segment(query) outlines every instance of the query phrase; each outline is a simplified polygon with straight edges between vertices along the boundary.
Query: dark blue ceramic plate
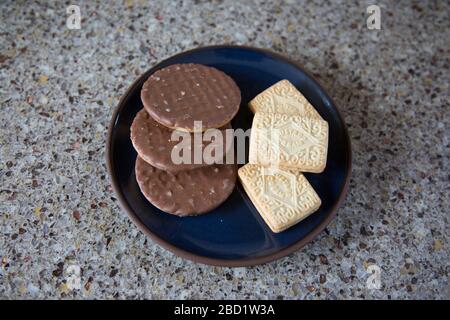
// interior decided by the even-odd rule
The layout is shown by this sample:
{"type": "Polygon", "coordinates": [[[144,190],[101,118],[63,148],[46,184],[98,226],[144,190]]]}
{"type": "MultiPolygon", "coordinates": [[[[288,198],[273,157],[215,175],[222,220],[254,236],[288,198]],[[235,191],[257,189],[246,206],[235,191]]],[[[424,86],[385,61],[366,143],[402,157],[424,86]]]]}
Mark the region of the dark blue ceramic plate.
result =
{"type": "Polygon", "coordinates": [[[225,266],[245,266],[258,264],[277,259],[299,249],[314,238],[333,218],[347,190],[351,168],[351,150],[349,138],[344,122],[333,102],[319,84],[297,64],[277,54],[264,50],[246,47],[227,46],[201,48],[179,54],[159,63],[140,77],[128,90],[122,98],[113,116],[109,131],[107,150],[107,163],[113,187],[123,208],[141,230],[162,246],[181,256],[202,263],[225,266]],[[157,70],[172,64],[189,62],[213,66],[223,71],[233,78],[241,90],[242,100],[240,111],[232,122],[233,128],[247,129],[251,127],[253,116],[247,106],[248,101],[265,89],[281,79],[288,79],[299,89],[329,124],[329,146],[326,170],[320,174],[306,174],[307,178],[322,199],[322,205],[318,211],[286,231],[276,234],[268,228],[243,190],[242,186],[238,183],[233,193],[225,203],[211,212],[202,216],[181,218],[162,212],[147,201],[141,193],[135,179],[134,169],[136,153],[130,140],[130,126],[135,115],[142,107],[140,93],[143,82],[157,70]]]}

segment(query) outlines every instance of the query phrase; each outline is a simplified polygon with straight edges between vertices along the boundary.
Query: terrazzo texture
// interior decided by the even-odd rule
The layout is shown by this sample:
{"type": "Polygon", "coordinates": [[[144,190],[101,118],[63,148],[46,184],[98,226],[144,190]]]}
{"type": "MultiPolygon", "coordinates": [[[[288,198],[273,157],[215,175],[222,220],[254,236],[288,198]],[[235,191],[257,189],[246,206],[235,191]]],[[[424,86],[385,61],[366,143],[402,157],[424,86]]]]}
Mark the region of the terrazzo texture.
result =
{"type": "Polygon", "coordinates": [[[113,1],[107,6],[91,1],[73,1],[81,7],[81,30],[68,30],[65,25],[67,1],[1,1],[0,13],[0,299],[75,298],[151,298],[271,298],[278,299],[419,298],[436,299],[450,298],[449,149],[450,117],[449,107],[450,57],[450,4],[445,1],[376,1],[381,7],[381,30],[368,30],[366,26],[366,3],[359,1],[261,1],[222,1],[206,2],[156,1],[113,1]],[[349,193],[337,217],[319,237],[300,251],[275,262],[249,268],[223,268],[200,265],[177,257],[161,248],[143,235],[120,209],[109,184],[104,157],[107,126],[119,98],[136,77],[164,58],[193,47],[222,43],[241,44],[269,48],[299,61],[317,77],[338,104],[348,126],[354,151],[353,170],[349,193]],[[381,268],[381,290],[367,289],[367,267],[373,263],[381,268]],[[78,265],[80,269],[80,290],[68,284],[78,265]]]}

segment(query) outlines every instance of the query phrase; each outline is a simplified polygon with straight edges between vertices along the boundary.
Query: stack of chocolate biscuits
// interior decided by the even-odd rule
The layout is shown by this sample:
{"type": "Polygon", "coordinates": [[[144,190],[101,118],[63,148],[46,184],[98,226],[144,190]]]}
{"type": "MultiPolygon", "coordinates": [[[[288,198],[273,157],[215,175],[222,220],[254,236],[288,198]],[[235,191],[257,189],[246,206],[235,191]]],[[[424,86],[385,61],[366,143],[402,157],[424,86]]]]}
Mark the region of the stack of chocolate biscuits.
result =
{"type": "Polygon", "coordinates": [[[239,109],[241,97],[239,89],[233,80],[224,73],[214,68],[197,64],[175,64],[159,70],[150,76],[144,84],[141,93],[141,98],[144,108],[138,112],[131,126],[131,140],[138,154],[135,170],[137,182],[144,196],[155,206],[168,213],[180,216],[198,215],[212,210],[225,201],[234,189],[238,169],[235,164],[223,164],[227,148],[213,148],[210,157],[203,156],[203,150],[218,139],[224,139],[220,145],[231,146],[230,141],[225,141],[227,136],[224,131],[231,127],[230,122],[239,109]],[[206,139],[202,133],[210,129],[217,129],[215,139],[206,139]]]}

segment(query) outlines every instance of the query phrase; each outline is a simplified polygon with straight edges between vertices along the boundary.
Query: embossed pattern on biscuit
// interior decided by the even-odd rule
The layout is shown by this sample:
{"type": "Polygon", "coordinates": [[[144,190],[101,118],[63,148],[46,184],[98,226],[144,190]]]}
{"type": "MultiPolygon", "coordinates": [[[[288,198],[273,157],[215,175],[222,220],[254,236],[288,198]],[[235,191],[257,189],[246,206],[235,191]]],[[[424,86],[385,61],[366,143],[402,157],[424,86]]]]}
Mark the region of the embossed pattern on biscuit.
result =
{"type": "Polygon", "coordinates": [[[249,102],[249,107],[252,112],[280,113],[284,114],[297,115],[318,119],[322,119],[320,115],[304,96],[288,80],[281,80],[257,95],[254,99],[249,102]]]}
{"type": "Polygon", "coordinates": [[[319,197],[302,173],[297,170],[276,168],[269,168],[258,165],[248,164],[238,169],[238,176],[247,194],[264,220],[273,232],[280,232],[290,227],[304,219],[318,209],[321,205],[321,201],[319,197]]]}
{"type": "Polygon", "coordinates": [[[281,114],[265,113],[257,112],[254,117],[250,139],[249,162],[253,164],[258,164],[266,166],[273,165],[290,168],[294,168],[304,172],[321,173],[325,168],[327,159],[328,139],[328,123],[323,120],[291,115],[281,114]]]}

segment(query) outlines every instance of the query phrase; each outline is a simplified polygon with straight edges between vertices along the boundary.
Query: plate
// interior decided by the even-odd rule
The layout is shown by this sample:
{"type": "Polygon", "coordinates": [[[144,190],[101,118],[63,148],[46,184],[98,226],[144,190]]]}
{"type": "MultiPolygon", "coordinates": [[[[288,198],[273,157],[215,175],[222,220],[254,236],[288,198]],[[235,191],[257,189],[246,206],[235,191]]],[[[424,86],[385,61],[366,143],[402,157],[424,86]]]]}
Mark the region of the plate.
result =
{"type": "Polygon", "coordinates": [[[351,169],[351,146],[346,126],[336,106],[322,87],[298,64],[278,54],[266,50],[239,46],[215,46],[200,48],[178,54],[156,65],[138,78],[122,97],[113,115],[109,129],[106,153],[108,169],[113,187],[121,206],[135,224],[147,235],[163,247],[182,257],[201,263],[222,266],[246,266],[264,263],[283,257],[304,246],[320,233],[335,216],[348,188],[351,169]],[[157,70],[175,63],[197,63],[212,66],[226,73],[233,78],[241,90],[242,100],[239,112],[232,122],[233,129],[241,128],[245,130],[251,127],[253,115],[246,104],[259,93],[279,80],[287,79],[297,87],[329,124],[329,146],[326,170],[320,174],[304,174],[323,201],[319,210],[296,225],[283,232],[276,234],[271,231],[260,216],[239,183],[230,197],[221,206],[207,214],[201,216],[180,218],[161,211],[149,203],[140,191],[135,178],[134,167],[137,155],[130,140],[130,127],[133,119],[142,106],[140,99],[140,90],[145,80],[157,70]]]}

